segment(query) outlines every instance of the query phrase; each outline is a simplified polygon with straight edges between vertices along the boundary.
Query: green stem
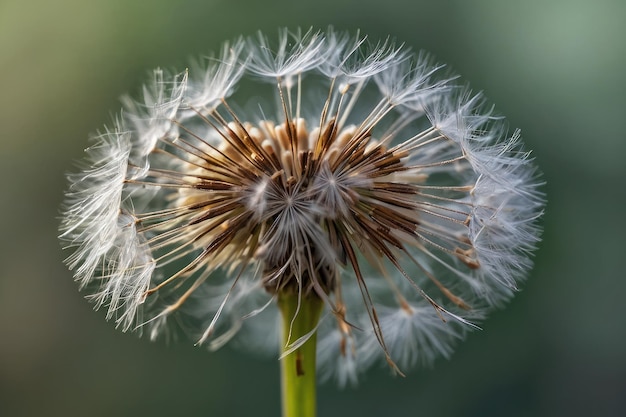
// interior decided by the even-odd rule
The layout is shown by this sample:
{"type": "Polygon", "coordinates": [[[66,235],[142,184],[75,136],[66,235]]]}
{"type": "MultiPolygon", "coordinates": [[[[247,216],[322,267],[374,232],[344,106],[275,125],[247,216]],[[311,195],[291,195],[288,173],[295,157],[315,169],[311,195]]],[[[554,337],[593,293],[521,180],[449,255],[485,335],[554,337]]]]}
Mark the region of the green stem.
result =
{"type": "MultiPolygon", "coordinates": [[[[282,417],[316,417],[316,332],[306,342],[294,351],[281,359],[282,411],[282,417]]],[[[316,295],[301,296],[299,308],[298,306],[299,296],[285,291],[278,295],[278,305],[281,312],[282,322],[282,354],[286,351],[289,344],[292,344],[301,337],[311,332],[317,325],[323,305],[322,301],[316,295]]]]}

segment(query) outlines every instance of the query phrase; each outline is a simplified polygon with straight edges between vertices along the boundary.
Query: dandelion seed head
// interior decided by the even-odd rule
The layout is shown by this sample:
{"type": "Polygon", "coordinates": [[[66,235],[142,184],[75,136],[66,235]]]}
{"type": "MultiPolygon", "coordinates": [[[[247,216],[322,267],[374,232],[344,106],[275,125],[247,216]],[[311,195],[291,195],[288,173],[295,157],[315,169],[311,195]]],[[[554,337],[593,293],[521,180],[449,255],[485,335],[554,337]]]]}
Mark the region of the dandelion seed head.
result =
{"type": "Polygon", "coordinates": [[[541,230],[538,224],[544,206],[540,176],[528,152],[524,150],[518,130],[508,136],[506,123],[480,94],[475,93],[424,52],[414,53],[388,39],[378,43],[330,29],[326,32],[281,30],[276,43],[263,34],[226,43],[218,55],[210,55],[176,76],[157,69],[139,100],[123,99],[124,109],[112,128],[95,137],[81,172],[71,175],[61,226],[61,240],[73,251],[66,262],[96,308],[102,307],[123,330],[147,330],[151,339],[178,334],[177,329],[214,349],[229,343],[266,351],[276,348],[278,331],[276,298],[282,291],[323,300],[327,309],[318,331],[318,360],[323,376],[342,385],[356,383],[361,372],[379,362],[407,368],[451,355],[454,344],[491,310],[508,300],[528,273],[541,230]]]}

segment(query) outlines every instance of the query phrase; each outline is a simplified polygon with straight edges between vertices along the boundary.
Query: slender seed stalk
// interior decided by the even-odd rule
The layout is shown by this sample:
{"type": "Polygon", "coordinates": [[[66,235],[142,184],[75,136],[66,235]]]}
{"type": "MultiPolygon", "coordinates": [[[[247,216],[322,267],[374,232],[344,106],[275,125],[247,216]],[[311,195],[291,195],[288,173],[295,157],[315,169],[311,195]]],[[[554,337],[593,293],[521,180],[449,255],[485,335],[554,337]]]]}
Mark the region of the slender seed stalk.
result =
{"type": "MultiPolygon", "coordinates": [[[[283,357],[281,361],[282,411],[282,417],[316,417],[316,332],[308,340],[294,351],[283,357]]],[[[309,333],[317,326],[324,302],[314,295],[301,296],[299,301],[298,293],[281,292],[278,297],[278,305],[281,312],[282,336],[282,353],[286,352],[291,344],[309,333]]]]}

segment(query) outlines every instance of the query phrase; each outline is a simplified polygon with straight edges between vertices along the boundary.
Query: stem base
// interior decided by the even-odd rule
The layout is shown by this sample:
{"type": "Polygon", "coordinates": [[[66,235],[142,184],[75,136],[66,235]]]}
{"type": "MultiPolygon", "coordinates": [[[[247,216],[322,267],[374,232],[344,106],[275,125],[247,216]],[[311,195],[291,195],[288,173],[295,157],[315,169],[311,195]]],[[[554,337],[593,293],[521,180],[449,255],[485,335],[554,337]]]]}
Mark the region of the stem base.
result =
{"type": "MultiPolygon", "coordinates": [[[[302,345],[281,359],[282,413],[282,417],[316,417],[316,333],[313,333],[302,345]]],[[[316,295],[302,296],[286,292],[278,294],[278,305],[281,313],[282,335],[282,353],[286,352],[291,344],[314,330],[318,324],[323,305],[322,301],[316,295]]]]}

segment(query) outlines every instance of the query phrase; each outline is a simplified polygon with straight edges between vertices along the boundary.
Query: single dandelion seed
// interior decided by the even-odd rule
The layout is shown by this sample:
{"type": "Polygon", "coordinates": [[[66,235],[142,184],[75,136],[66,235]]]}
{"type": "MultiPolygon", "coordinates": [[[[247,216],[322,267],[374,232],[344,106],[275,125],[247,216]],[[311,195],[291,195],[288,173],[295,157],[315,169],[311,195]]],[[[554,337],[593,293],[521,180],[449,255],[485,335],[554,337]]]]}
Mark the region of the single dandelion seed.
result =
{"type": "Polygon", "coordinates": [[[532,266],[531,257],[541,231],[537,223],[544,206],[540,177],[516,130],[508,136],[506,124],[479,93],[474,93],[424,53],[415,54],[389,40],[377,44],[330,29],[325,32],[280,31],[277,44],[262,35],[225,44],[221,52],[193,65],[189,71],[171,76],[158,69],[139,102],[125,97],[123,113],[93,141],[83,171],[71,175],[61,227],[61,240],[74,251],[66,261],[84,292],[124,330],[147,330],[151,338],[188,334],[214,350],[230,342],[259,351],[281,351],[285,379],[284,394],[306,404],[299,410],[284,402],[285,415],[297,415],[305,407],[314,416],[314,371],[317,360],[323,378],[336,379],[340,385],[357,382],[359,374],[376,363],[387,363],[396,373],[450,354],[454,343],[491,310],[509,299],[532,266]]]}

